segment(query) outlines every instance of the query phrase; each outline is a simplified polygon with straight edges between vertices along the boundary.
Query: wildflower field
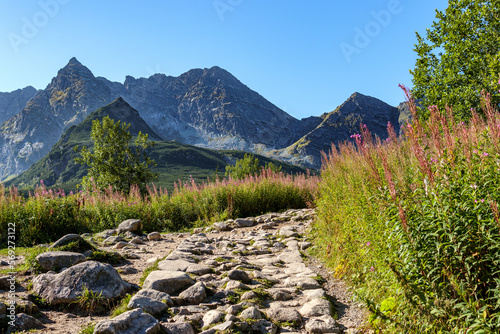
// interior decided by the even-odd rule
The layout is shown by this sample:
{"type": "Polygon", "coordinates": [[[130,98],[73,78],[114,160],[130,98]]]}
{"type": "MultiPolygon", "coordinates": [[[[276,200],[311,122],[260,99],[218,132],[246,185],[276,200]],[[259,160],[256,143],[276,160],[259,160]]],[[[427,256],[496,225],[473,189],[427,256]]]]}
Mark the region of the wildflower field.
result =
{"type": "Polygon", "coordinates": [[[123,220],[131,218],[142,220],[145,231],[181,231],[196,226],[203,226],[213,221],[239,217],[252,216],[272,211],[281,211],[291,208],[302,208],[313,205],[319,180],[318,176],[299,174],[294,176],[267,170],[257,177],[249,176],[241,180],[235,180],[231,178],[198,184],[193,181],[183,184],[179,182],[171,194],[165,190],[149,187],[147,196],[141,196],[138,188],[132,188],[128,196],[112,191],[103,192],[97,191],[66,194],[62,191],[47,190],[41,183],[28,197],[20,196],[15,188],[0,192],[0,247],[6,247],[8,227],[16,226],[16,246],[27,246],[54,241],[66,234],[73,233],[99,232],[105,229],[114,228],[123,220]]]}
{"type": "Polygon", "coordinates": [[[408,90],[404,87],[413,116],[413,122],[405,126],[402,136],[398,137],[389,123],[388,127],[390,135],[386,141],[374,140],[366,127],[361,127],[361,133],[353,136],[355,143],[345,143],[331,149],[330,155],[325,155],[318,202],[318,219],[313,233],[318,247],[317,253],[335,270],[335,275],[350,281],[358,299],[366,303],[371,312],[370,321],[373,328],[385,333],[498,333],[500,329],[500,215],[500,116],[492,105],[490,95],[483,93],[481,113],[471,110],[471,118],[465,122],[456,122],[451,107],[440,111],[435,105],[428,108],[430,115],[426,121],[417,119],[417,108],[408,90]]]}

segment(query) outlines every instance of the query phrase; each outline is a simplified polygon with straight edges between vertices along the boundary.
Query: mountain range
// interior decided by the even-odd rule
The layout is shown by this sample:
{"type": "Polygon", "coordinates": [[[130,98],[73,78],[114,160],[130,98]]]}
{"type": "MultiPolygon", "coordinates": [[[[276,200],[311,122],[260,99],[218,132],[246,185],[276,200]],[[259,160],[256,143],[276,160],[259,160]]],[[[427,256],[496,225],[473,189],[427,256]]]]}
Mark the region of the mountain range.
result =
{"type": "Polygon", "coordinates": [[[0,161],[0,179],[11,178],[25,171],[50,152],[52,148],[71,127],[80,124],[92,112],[120,98],[134,109],[160,140],[173,141],[202,148],[222,150],[240,150],[257,153],[308,168],[319,169],[321,165],[321,151],[328,151],[333,143],[348,140],[350,135],[359,131],[360,124],[366,124],[375,135],[385,138],[387,121],[399,128],[400,108],[393,107],[375,98],[355,93],[332,112],[299,120],[288,114],[242,83],[229,72],[216,66],[208,69],[193,69],[177,77],[156,74],[149,77],[136,79],[127,75],[123,84],[95,76],[74,57],[60,70],[45,89],[36,91],[32,86],[9,93],[0,93],[0,161]]]}

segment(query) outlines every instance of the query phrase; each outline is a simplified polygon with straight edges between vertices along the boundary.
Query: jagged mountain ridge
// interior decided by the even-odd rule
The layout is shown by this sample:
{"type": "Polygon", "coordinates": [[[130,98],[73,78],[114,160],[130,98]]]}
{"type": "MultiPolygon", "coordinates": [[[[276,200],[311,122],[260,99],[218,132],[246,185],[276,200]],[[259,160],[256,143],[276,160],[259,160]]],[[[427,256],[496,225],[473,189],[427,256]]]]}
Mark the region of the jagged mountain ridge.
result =
{"type": "Polygon", "coordinates": [[[14,91],[6,93],[0,92],[0,124],[9,119],[13,116],[19,112],[25,107],[27,103],[36,93],[36,88],[29,86],[22,89],[18,89],[14,91]]]}
{"type": "MultiPolygon", "coordinates": [[[[329,133],[339,128],[325,115],[297,120],[243,84],[230,73],[218,67],[207,69],[193,69],[177,77],[156,74],[148,78],[135,78],[127,76],[124,83],[112,82],[102,77],[95,77],[89,69],[73,57],[44,90],[40,90],[29,100],[24,109],[3,123],[0,129],[0,179],[23,172],[46,154],[69,126],[78,124],[91,112],[121,97],[130,104],[160,137],[206,148],[223,149],[240,149],[258,153],[315,168],[320,168],[320,150],[330,145],[319,144],[314,141],[345,140],[346,130],[339,136],[329,133]],[[302,144],[313,139],[313,145],[307,148],[302,144]]],[[[356,119],[370,126],[371,120],[363,117],[356,119]]],[[[383,137],[383,131],[371,130],[376,134],[383,137]]],[[[373,113],[365,113],[366,117],[372,117],[373,113]]],[[[365,108],[372,108],[368,103],[365,108]]]]}
{"type": "Polygon", "coordinates": [[[387,127],[389,121],[394,127],[397,134],[400,130],[399,117],[400,113],[399,109],[391,106],[378,99],[355,92],[344,103],[331,112],[323,115],[318,118],[319,125],[291,145],[284,149],[275,151],[274,155],[288,162],[314,168],[318,168],[321,164],[321,152],[328,152],[331,148],[332,143],[338,143],[350,140],[350,136],[355,133],[360,133],[360,124],[366,124],[371,133],[383,138],[388,138],[387,127]]]}
{"type": "MultiPolygon", "coordinates": [[[[100,108],[87,116],[84,121],[67,129],[58,141],[44,157],[39,160],[27,170],[16,177],[7,181],[6,185],[33,187],[43,180],[45,185],[49,187],[55,186],[67,189],[76,189],[76,184],[80,183],[82,178],[87,172],[87,167],[75,163],[75,159],[80,154],[73,149],[75,145],[86,146],[91,150],[93,146],[90,136],[93,120],[100,120],[108,115],[113,120],[131,124],[129,131],[135,137],[140,132],[147,134],[149,139],[155,141],[155,145],[148,150],[148,155],[156,161],[158,167],[153,167],[153,171],[157,172],[161,175],[156,185],[171,188],[178,178],[185,179],[191,176],[201,180],[212,175],[219,169],[223,170],[227,164],[244,155],[243,151],[215,151],[184,144],[174,141],[162,140],[139,115],[138,111],[134,109],[121,97],[110,104],[100,108]]],[[[305,170],[291,165],[283,164],[283,169],[292,172],[305,172],[305,170]]],[[[260,157],[262,163],[271,161],[264,157],[260,157]]],[[[278,164],[277,160],[271,162],[278,164]]]]}

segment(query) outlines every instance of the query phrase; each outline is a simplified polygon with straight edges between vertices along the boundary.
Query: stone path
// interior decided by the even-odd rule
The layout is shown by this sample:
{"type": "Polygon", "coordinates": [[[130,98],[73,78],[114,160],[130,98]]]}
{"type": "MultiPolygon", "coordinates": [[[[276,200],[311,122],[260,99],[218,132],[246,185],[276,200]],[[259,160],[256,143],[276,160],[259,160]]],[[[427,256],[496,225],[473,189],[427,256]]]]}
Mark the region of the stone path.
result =
{"type": "MultiPolygon", "coordinates": [[[[313,245],[303,236],[314,217],[314,210],[304,209],[300,210],[290,210],[282,214],[268,214],[253,218],[239,219],[216,223],[208,228],[196,229],[194,234],[181,234],[136,236],[130,221],[120,226],[123,237],[116,236],[113,230],[101,233],[107,249],[114,249],[129,258],[130,264],[117,268],[123,279],[133,284],[138,283],[144,269],[157,259],[157,267],[149,273],[140,288],[136,285],[128,306],[128,311],[113,319],[106,317],[94,318],[73,316],[81,320],[97,322],[94,333],[291,333],[357,333],[355,327],[348,330],[335,319],[340,304],[323,287],[325,281],[317,272],[306,265],[304,259],[308,248],[313,245]]],[[[52,282],[68,282],[64,275],[71,270],[76,273],[83,271],[88,278],[90,268],[98,268],[99,272],[114,269],[93,261],[82,262],[81,256],[58,254],[66,267],[70,258],[75,258],[75,265],[58,273],[44,274],[34,278],[33,289],[48,300],[68,300],[68,294],[60,295],[65,286],[59,285],[49,292],[52,282]],[[43,282],[43,287],[38,287],[37,282],[43,282]]],[[[65,333],[75,333],[74,329],[60,328],[57,323],[67,319],[63,312],[55,313],[52,309],[45,311],[45,328],[36,332],[65,333]]],[[[128,283],[121,285],[116,295],[123,296],[128,283]]],[[[106,273],[107,277],[115,277],[114,272],[106,273]]],[[[43,255],[44,262],[52,257],[43,255]]]]}

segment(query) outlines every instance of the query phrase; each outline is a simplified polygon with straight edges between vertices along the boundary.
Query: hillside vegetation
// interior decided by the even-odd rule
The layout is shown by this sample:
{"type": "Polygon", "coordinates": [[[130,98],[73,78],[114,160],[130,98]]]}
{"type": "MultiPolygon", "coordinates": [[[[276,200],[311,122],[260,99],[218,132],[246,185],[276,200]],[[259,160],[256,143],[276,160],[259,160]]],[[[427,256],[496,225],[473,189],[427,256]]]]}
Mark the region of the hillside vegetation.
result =
{"type": "Polygon", "coordinates": [[[147,196],[142,197],[137,187],[133,188],[127,196],[111,191],[103,192],[97,191],[66,194],[62,191],[49,190],[42,185],[36,187],[35,191],[27,198],[21,197],[15,188],[11,188],[7,195],[0,188],[0,245],[6,247],[8,227],[15,226],[15,239],[17,247],[51,242],[68,233],[100,232],[106,229],[117,227],[123,220],[131,218],[142,220],[145,231],[176,231],[185,230],[195,226],[202,226],[214,221],[232,218],[254,216],[269,212],[311,206],[315,198],[319,177],[301,174],[293,176],[268,170],[262,172],[258,177],[250,176],[238,181],[230,178],[209,183],[197,184],[193,179],[183,184],[178,183],[170,194],[165,190],[150,188],[147,196]]]}
{"type": "Polygon", "coordinates": [[[314,231],[318,255],[323,257],[335,271],[335,275],[349,280],[354,288],[357,298],[367,304],[372,314],[370,320],[373,327],[385,333],[498,333],[500,329],[500,215],[498,204],[500,200],[500,116],[491,104],[491,96],[483,93],[482,102],[483,117],[473,111],[469,122],[456,122],[451,107],[440,111],[437,106],[429,106],[429,119],[423,122],[417,118],[417,109],[410,93],[406,90],[414,121],[405,127],[403,134],[399,139],[389,123],[390,138],[385,141],[373,140],[368,128],[362,127],[360,134],[352,135],[357,144],[348,143],[333,148],[324,163],[317,210],[319,215],[314,231]]]}

